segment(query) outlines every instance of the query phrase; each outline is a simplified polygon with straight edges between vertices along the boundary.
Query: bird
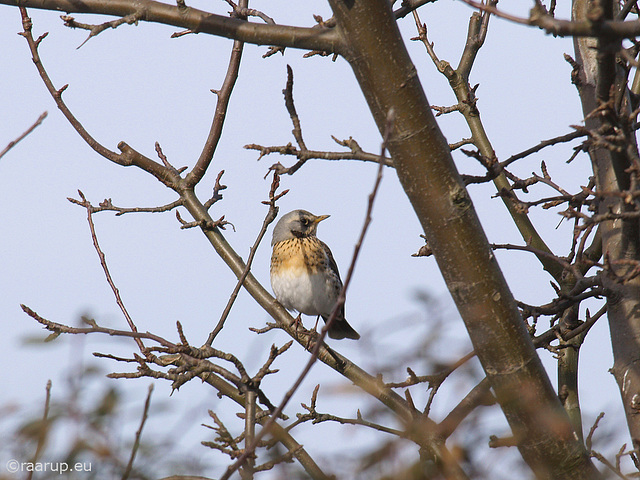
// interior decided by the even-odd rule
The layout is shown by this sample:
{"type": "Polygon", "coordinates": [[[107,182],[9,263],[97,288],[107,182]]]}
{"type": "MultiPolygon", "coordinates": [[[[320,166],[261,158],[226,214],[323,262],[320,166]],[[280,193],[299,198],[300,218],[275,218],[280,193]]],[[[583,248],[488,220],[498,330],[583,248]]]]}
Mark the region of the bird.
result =
{"type": "MultiPolygon", "coordinates": [[[[274,228],[271,244],[273,248],[270,267],[271,286],[279,303],[288,310],[308,315],[321,317],[327,322],[335,306],[343,286],[335,260],[329,247],[316,236],[318,223],[330,217],[327,215],[316,216],[305,210],[294,210],[281,217],[274,228]]],[[[347,338],[357,340],[360,336],[345,319],[344,306],[342,304],[328,331],[329,337],[335,339],[347,338]]]]}

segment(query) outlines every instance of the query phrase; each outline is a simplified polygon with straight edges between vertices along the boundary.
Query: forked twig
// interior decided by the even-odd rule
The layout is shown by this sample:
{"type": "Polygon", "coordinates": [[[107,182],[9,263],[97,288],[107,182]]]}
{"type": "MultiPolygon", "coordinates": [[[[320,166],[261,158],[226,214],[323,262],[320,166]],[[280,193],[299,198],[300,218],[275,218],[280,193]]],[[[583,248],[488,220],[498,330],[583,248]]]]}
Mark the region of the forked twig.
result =
{"type": "MultiPolygon", "coordinates": [[[[84,206],[87,212],[87,219],[89,226],[94,247],[99,257],[101,265],[107,281],[114,295],[117,304],[124,316],[132,332],[138,333],[137,328],[134,323],[132,318],[123,302],[118,289],[113,280],[106,262],[106,257],[99,244],[92,216],[94,212],[93,208],[94,208],[84,195],[82,191],[78,190],[78,193],[83,201],[77,204],[84,206]]],[[[140,337],[133,337],[141,352],[143,352],[145,347],[140,337]]]]}
{"type": "Polygon", "coordinates": [[[143,18],[144,14],[141,10],[126,16],[97,25],[87,24],[77,22],[73,17],[64,15],[60,17],[64,22],[65,26],[72,28],[78,28],[87,30],[90,32],[88,36],[76,49],[80,48],[92,38],[98,35],[108,28],[114,29],[125,23],[130,25],[135,23],[136,25],[139,20],[143,18]]]}

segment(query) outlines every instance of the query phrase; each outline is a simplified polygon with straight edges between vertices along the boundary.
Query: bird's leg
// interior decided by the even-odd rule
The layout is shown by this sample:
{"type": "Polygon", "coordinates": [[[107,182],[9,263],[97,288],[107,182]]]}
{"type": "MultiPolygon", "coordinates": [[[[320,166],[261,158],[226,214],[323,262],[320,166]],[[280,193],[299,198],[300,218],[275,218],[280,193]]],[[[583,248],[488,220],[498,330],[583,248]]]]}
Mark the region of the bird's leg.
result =
{"type": "MultiPolygon", "coordinates": [[[[303,329],[305,334],[308,336],[307,346],[306,347],[308,350],[312,348],[315,343],[314,337],[318,336],[316,328],[319,320],[319,315],[315,326],[313,331],[303,329]]],[[[294,320],[292,324],[295,328],[296,336],[298,335],[298,328],[302,323],[300,312],[294,320]]]]}
{"type": "Polygon", "coordinates": [[[317,328],[318,323],[319,321],[320,315],[318,315],[313,330],[308,331],[308,335],[307,348],[310,352],[312,350],[315,345],[316,339],[318,335],[317,328]]]}
{"type": "Polygon", "coordinates": [[[296,336],[298,333],[298,327],[302,322],[301,317],[301,313],[299,313],[297,317],[294,319],[293,324],[295,328],[296,336]]]}

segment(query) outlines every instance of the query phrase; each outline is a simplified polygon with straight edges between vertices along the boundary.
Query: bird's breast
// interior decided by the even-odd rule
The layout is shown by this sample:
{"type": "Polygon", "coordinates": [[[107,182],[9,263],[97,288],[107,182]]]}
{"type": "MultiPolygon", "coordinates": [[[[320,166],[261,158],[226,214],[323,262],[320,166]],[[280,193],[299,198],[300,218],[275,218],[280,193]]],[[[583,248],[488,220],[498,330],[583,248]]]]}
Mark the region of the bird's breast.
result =
{"type": "Polygon", "coordinates": [[[277,299],[285,308],[309,315],[315,315],[326,314],[331,311],[336,300],[337,296],[328,267],[328,259],[321,242],[315,238],[296,239],[298,238],[278,242],[274,247],[271,263],[271,284],[277,299]]]}

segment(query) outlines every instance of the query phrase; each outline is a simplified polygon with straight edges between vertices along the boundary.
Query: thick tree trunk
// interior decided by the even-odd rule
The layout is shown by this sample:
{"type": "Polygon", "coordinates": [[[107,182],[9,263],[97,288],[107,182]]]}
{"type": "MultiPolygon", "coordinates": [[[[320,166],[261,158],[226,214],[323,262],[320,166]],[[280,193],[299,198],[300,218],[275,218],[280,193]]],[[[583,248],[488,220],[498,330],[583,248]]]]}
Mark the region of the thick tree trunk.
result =
{"type": "MultiPolygon", "coordinates": [[[[577,62],[580,68],[574,75],[586,119],[584,124],[589,130],[610,133],[616,129],[625,133],[626,141],[618,151],[599,146],[592,146],[589,151],[596,180],[596,191],[606,194],[600,198],[597,213],[620,213],[638,211],[638,200],[625,201],[620,192],[638,188],[632,178],[633,172],[628,169],[638,157],[634,131],[624,126],[630,122],[631,107],[626,74],[616,63],[616,54],[621,46],[620,40],[580,38],[574,41],[577,62]],[[596,108],[600,107],[613,100],[605,115],[590,115],[596,108]]],[[[640,451],[640,276],[622,283],[618,280],[632,271],[634,264],[624,264],[628,260],[640,262],[640,233],[639,218],[633,218],[609,220],[600,224],[605,262],[609,267],[602,279],[609,292],[607,303],[614,361],[612,372],[619,386],[629,428],[635,449],[640,451]]],[[[599,11],[606,19],[613,16],[613,2],[593,2],[589,0],[575,0],[573,4],[573,19],[578,20],[590,19],[595,22],[599,11]]]]}
{"type": "Polygon", "coordinates": [[[413,65],[404,46],[387,0],[329,0],[339,27],[345,38],[346,50],[344,54],[351,65],[379,128],[383,132],[390,109],[395,111],[394,131],[388,145],[399,178],[423,227],[446,282],[466,325],[478,356],[517,439],[521,455],[540,478],[598,478],[599,474],[588,458],[583,446],[578,440],[540,362],[502,273],[491,251],[470,199],[453,162],[448,144],[436,123],[413,65]]]}

